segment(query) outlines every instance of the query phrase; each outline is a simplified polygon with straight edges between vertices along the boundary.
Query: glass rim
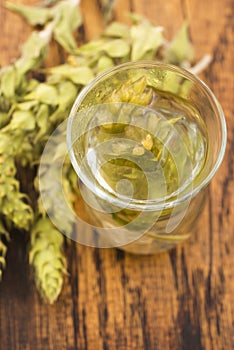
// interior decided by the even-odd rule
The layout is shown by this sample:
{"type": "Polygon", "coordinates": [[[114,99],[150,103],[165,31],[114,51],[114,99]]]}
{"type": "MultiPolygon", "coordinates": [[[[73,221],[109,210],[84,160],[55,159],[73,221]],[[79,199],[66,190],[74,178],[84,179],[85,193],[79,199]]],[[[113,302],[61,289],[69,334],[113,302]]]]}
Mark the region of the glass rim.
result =
{"type": "MultiPolygon", "coordinates": [[[[227,140],[227,130],[225,117],[221,106],[211,89],[201,79],[185,69],[174,65],[150,60],[140,60],[142,61],[128,62],[109,68],[90,81],[81,91],[78,95],[72,107],[68,118],[67,129],[67,135],[66,135],[68,151],[71,162],[76,172],[81,180],[94,194],[107,201],[110,201],[118,206],[123,206],[123,202],[129,208],[136,210],[162,210],[176,206],[190,200],[199,192],[208,185],[221,165],[225,152],[227,140]],[[138,68],[150,68],[157,67],[177,73],[198,84],[200,88],[209,99],[213,109],[219,118],[221,126],[221,146],[215,162],[205,179],[193,187],[182,195],[166,202],[156,202],[156,199],[148,199],[144,200],[130,199],[126,201],[104,190],[94,187],[93,183],[85,176],[80,176],[79,173],[80,168],[75,157],[71,138],[73,121],[80,104],[89,92],[89,90],[95,86],[105,78],[112,76],[115,72],[138,68]]],[[[204,168],[202,168],[199,174],[199,177],[202,173],[204,168]]]]}

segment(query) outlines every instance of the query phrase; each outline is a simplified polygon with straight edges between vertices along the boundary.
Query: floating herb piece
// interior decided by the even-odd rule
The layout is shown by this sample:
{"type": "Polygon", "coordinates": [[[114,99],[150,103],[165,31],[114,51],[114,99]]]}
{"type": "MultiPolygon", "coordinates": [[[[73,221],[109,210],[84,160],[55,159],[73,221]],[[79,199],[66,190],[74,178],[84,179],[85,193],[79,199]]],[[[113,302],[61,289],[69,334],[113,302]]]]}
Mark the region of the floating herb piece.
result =
{"type": "Polygon", "coordinates": [[[152,90],[151,88],[146,86],[146,79],[143,75],[142,77],[138,79],[139,80],[133,82],[132,80],[127,81],[119,90],[114,90],[111,96],[111,97],[108,98],[108,102],[128,102],[133,104],[144,105],[148,105],[150,102],[152,98],[152,90]]]}

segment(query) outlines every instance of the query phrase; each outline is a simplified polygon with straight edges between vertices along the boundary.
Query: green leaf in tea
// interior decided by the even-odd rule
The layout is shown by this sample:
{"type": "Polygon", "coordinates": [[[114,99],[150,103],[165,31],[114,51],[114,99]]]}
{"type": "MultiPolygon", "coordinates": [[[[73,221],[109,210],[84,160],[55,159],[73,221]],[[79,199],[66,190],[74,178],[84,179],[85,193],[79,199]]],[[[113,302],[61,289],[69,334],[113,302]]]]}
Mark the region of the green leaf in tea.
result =
{"type": "Polygon", "coordinates": [[[135,81],[129,80],[122,85],[120,89],[116,90],[113,91],[112,95],[108,98],[108,102],[128,102],[133,104],[144,105],[148,105],[150,102],[152,98],[153,91],[149,86],[148,88],[146,82],[146,78],[147,77],[143,76],[142,77],[138,79],[135,81]]]}

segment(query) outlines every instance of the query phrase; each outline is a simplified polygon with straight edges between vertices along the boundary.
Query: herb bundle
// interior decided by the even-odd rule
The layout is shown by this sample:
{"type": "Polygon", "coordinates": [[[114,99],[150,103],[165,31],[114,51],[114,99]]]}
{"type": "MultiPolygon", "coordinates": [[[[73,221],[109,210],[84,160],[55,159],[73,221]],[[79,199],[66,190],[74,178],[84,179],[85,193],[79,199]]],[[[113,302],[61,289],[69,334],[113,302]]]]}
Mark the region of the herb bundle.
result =
{"type": "MultiPolygon", "coordinates": [[[[6,7],[22,16],[30,25],[41,30],[34,30],[22,48],[21,56],[11,65],[0,69],[0,281],[6,264],[7,247],[10,242],[10,232],[15,228],[30,233],[29,262],[33,268],[35,281],[38,289],[45,301],[52,303],[56,300],[60,293],[67,268],[64,247],[64,236],[53,226],[41,204],[40,198],[35,202],[28,193],[24,193],[22,187],[24,169],[33,168],[35,173],[34,186],[34,192],[38,193],[37,170],[44,147],[49,136],[58,125],[67,118],[72,105],[78,93],[91,79],[104,70],[112,66],[126,62],[144,59],[153,59],[175,64],[189,69],[194,73],[198,73],[207,66],[210,60],[210,56],[205,56],[199,63],[192,67],[194,56],[193,48],[188,36],[188,22],[184,23],[181,29],[170,43],[165,40],[162,27],[153,25],[148,20],[137,15],[131,14],[132,23],[130,27],[122,23],[112,21],[100,36],[94,40],[79,46],[73,34],[76,29],[82,25],[82,15],[79,8],[79,0],[63,0],[65,1],[48,2],[49,7],[33,7],[7,2],[6,7]],[[66,51],[67,59],[63,64],[48,68],[44,67],[49,45],[53,39],[66,51]]],[[[73,205],[75,199],[74,172],[69,162],[67,162],[63,173],[67,196],[73,205]]],[[[115,1],[103,1],[104,14],[109,18],[115,1]]],[[[136,95],[134,102],[138,103],[136,95]]]]}

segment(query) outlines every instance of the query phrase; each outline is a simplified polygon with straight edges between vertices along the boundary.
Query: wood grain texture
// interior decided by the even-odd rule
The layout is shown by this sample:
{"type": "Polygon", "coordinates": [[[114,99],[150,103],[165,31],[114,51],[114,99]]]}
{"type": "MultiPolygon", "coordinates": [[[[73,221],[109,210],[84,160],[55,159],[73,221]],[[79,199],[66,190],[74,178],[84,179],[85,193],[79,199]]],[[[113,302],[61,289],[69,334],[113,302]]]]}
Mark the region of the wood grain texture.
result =
{"type": "MultiPolygon", "coordinates": [[[[134,256],[115,249],[98,249],[72,244],[67,247],[70,274],[66,279],[62,294],[57,303],[52,306],[44,305],[39,298],[31,279],[26,256],[26,239],[18,233],[13,234],[7,261],[8,268],[5,273],[0,289],[0,350],[142,350],[234,350],[234,223],[233,171],[234,131],[234,114],[233,97],[234,85],[233,62],[234,53],[233,24],[233,0],[210,0],[204,1],[180,0],[118,0],[114,15],[117,20],[128,21],[125,12],[131,10],[146,16],[155,23],[166,27],[166,35],[170,38],[180,26],[184,18],[189,18],[191,37],[195,46],[197,59],[207,52],[213,54],[214,59],[209,69],[204,75],[204,79],[210,86],[221,103],[227,120],[228,130],[228,142],[226,155],[223,164],[209,187],[207,203],[197,228],[189,241],[168,253],[152,256],[134,256]]],[[[19,46],[29,34],[29,27],[16,16],[4,10],[1,1],[1,14],[0,64],[4,65],[10,62],[19,52],[19,46]]],[[[82,0],[82,6],[85,11],[85,31],[88,37],[93,37],[103,26],[97,1],[82,0]]],[[[59,60],[55,50],[53,60],[59,60]]],[[[23,2],[33,4],[33,0],[23,2]]]]}

